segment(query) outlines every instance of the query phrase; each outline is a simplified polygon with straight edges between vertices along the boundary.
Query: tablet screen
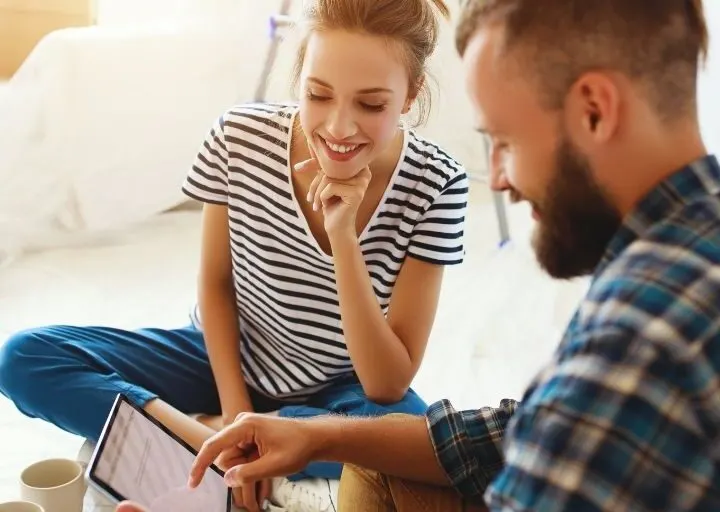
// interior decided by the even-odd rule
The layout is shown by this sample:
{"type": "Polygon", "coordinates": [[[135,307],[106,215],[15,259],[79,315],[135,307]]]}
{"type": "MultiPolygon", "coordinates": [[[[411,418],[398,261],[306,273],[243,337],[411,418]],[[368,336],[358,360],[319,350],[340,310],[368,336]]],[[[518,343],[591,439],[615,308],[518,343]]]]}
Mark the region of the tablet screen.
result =
{"type": "Polygon", "coordinates": [[[230,508],[230,494],[222,476],[218,471],[211,468],[198,488],[191,490],[186,486],[195,454],[189,447],[177,439],[158,423],[146,416],[144,412],[129,403],[126,398],[119,396],[92,461],[89,473],[90,479],[119,500],[129,499],[147,507],[152,512],[227,512],[230,508]]]}

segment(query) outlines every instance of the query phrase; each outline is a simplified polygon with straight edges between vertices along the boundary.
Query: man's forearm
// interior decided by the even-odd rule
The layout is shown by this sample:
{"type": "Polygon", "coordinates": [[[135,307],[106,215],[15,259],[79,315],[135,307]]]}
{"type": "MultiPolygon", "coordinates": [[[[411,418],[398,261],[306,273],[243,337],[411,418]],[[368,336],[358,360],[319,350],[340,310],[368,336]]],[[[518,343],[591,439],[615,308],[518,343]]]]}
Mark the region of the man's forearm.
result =
{"type": "Polygon", "coordinates": [[[319,447],[314,455],[317,460],[335,461],[357,465],[389,475],[419,482],[437,485],[449,486],[448,478],[438,462],[430,437],[425,417],[394,414],[379,418],[366,419],[360,418],[325,417],[312,420],[307,426],[315,431],[313,436],[319,440],[319,447]]]}

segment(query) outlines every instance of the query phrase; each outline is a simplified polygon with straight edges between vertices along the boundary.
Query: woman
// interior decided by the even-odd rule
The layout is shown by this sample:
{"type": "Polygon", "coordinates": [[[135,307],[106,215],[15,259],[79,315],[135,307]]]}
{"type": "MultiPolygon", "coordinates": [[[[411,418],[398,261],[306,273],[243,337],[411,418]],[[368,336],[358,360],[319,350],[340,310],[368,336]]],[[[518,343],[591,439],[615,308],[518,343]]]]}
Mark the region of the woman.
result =
{"type": "MultiPolygon", "coordinates": [[[[436,47],[438,31],[436,10],[448,15],[442,0],[317,0],[309,8],[294,78],[301,91],[299,105],[240,105],[223,114],[211,129],[182,187],[186,195],[204,202],[198,305],[188,328],[127,331],[102,327],[53,326],[21,332],[10,339],[0,354],[0,389],[24,414],[45,419],[68,431],[96,441],[116,394],[124,393],[197,449],[214,431],[248,411],[299,417],[331,413],[377,415],[393,412],[423,414],[426,404],[409,388],[422,360],[436,311],[444,266],[461,262],[464,254],[462,240],[468,183],[464,169],[437,146],[402,126],[401,118],[416,104],[426,113],[426,62],[436,47]],[[189,413],[202,413],[197,422],[189,413]]],[[[342,467],[336,464],[313,464],[293,479],[312,477],[338,478],[342,467]]],[[[270,490],[265,482],[257,489],[243,489],[239,502],[260,503],[270,490]]]]}

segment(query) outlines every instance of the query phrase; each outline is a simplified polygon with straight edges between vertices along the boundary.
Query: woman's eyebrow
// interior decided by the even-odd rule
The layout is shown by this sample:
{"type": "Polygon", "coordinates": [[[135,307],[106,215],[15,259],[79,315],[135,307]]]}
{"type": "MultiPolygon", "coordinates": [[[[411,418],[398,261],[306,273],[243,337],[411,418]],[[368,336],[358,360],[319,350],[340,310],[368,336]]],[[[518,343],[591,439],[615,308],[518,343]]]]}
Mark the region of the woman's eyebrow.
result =
{"type": "Polygon", "coordinates": [[[378,87],[374,87],[376,88],[369,88],[363,89],[358,91],[358,94],[366,94],[385,93],[393,93],[394,91],[390,89],[378,87]]]}
{"type": "MultiPolygon", "coordinates": [[[[374,87],[370,88],[367,88],[357,91],[358,94],[392,93],[395,93],[391,89],[379,87],[374,87]]],[[[318,85],[332,90],[333,88],[330,84],[318,78],[314,77],[308,77],[307,80],[314,83],[318,85]]]]}

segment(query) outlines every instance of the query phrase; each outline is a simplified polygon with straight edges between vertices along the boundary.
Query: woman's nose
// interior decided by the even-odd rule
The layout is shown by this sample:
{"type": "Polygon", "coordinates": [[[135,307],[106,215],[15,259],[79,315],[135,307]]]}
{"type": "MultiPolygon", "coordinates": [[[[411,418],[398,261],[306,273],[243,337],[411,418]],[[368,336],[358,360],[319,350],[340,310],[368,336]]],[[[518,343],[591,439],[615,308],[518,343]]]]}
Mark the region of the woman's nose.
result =
{"type": "Polygon", "coordinates": [[[338,108],[331,113],[327,123],[328,134],[339,142],[350,137],[356,134],[357,128],[351,114],[346,109],[338,108]]]}

